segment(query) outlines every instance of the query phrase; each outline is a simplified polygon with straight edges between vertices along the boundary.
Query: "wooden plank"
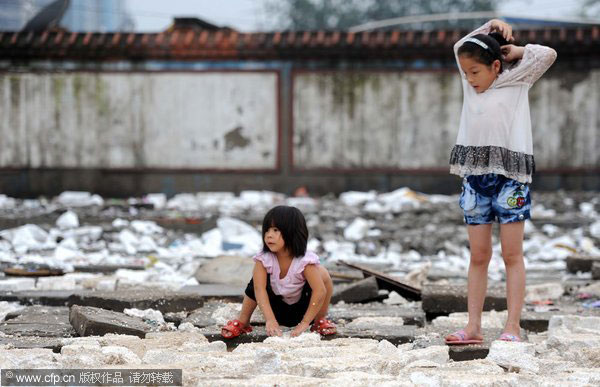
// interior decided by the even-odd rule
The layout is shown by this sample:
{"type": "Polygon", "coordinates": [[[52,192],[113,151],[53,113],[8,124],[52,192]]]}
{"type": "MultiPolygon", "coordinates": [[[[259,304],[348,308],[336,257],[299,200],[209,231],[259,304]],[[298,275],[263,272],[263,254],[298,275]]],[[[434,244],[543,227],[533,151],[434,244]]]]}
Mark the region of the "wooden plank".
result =
{"type": "Polygon", "coordinates": [[[361,265],[347,263],[343,261],[338,261],[342,264],[348,267],[361,271],[366,276],[372,276],[376,277],[380,288],[395,291],[402,296],[411,300],[421,300],[421,290],[404,283],[398,279],[381,272],[377,271],[361,265]]]}

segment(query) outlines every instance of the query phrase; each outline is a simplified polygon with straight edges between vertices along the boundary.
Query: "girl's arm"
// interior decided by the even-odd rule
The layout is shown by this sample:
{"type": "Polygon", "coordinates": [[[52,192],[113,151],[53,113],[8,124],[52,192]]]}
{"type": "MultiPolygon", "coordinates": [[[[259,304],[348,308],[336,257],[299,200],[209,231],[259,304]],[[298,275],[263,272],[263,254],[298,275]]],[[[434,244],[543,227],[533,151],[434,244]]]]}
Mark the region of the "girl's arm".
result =
{"type": "Polygon", "coordinates": [[[521,60],[513,67],[506,70],[499,75],[497,87],[520,83],[525,83],[531,86],[541,77],[554,62],[557,56],[556,51],[550,47],[534,44],[528,44],[524,47],[520,47],[511,45],[503,46],[503,52],[506,52],[505,56],[507,60],[521,60]]]}
{"type": "Polygon", "coordinates": [[[326,288],[317,266],[313,264],[307,264],[304,269],[304,275],[311,288],[311,296],[307,310],[302,320],[292,332],[291,335],[293,337],[298,335],[305,331],[306,331],[315,317],[321,309],[326,295],[326,288]]]}
{"type": "Polygon", "coordinates": [[[281,336],[282,334],[281,330],[270,305],[266,289],[267,272],[262,263],[256,262],[253,272],[254,290],[257,303],[265,318],[267,335],[272,336],[281,336]]]}

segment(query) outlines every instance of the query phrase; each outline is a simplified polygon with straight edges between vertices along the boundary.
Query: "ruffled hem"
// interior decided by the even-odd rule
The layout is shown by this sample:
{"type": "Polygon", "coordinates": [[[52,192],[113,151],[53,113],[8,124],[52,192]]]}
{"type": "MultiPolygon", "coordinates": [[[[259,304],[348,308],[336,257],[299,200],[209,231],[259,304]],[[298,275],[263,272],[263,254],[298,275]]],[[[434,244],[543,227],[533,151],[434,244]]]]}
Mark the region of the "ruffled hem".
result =
{"type": "Polygon", "coordinates": [[[524,153],[511,151],[505,148],[494,146],[470,146],[456,145],[453,149],[450,158],[450,173],[458,175],[462,177],[469,175],[481,175],[491,173],[499,174],[522,183],[530,183],[535,169],[535,163],[533,155],[529,155],[524,153]]]}

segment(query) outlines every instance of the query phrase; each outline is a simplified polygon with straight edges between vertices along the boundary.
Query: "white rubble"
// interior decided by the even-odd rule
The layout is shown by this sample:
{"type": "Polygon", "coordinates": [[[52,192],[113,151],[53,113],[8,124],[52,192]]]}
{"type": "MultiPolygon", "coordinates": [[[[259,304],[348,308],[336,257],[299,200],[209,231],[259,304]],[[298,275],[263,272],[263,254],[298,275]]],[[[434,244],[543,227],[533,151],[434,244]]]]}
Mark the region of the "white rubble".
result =
{"type": "Polygon", "coordinates": [[[57,227],[62,230],[71,229],[79,227],[79,221],[78,217],[76,213],[72,211],[67,211],[64,213],[57,219],[56,224],[57,227]]]}
{"type": "Polygon", "coordinates": [[[98,195],[87,192],[77,191],[65,191],[56,198],[56,202],[67,207],[74,207],[97,206],[102,206],[104,202],[103,198],[98,195]]]}
{"type": "Polygon", "coordinates": [[[560,283],[543,283],[545,284],[527,285],[526,290],[525,302],[530,303],[537,301],[550,300],[555,300],[560,298],[564,293],[564,286],[560,283]]]}
{"type": "Polygon", "coordinates": [[[163,315],[160,311],[152,309],[148,309],[142,310],[134,308],[125,308],[123,313],[130,316],[142,318],[144,320],[159,324],[164,324],[165,322],[163,315]]]}

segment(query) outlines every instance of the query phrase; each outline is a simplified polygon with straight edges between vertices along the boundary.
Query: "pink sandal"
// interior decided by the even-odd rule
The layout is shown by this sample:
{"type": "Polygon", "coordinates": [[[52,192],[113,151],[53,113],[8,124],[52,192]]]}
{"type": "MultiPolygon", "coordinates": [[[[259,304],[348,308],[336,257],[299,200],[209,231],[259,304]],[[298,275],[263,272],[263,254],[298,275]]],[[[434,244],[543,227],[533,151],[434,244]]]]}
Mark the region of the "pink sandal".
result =
{"type": "Polygon", "coordinates": [[[448,336],[453,336],[459,339],[457,340],[450,340],[446,339],[445,342],[448,345],[459,345],[478,344],[482,344],[484,340],[468,338],[466,333],[463,328],[460,330],[455,332],[448,336]]]}
{"type": "Polygon", "coordinates": [[[513,342],[522,342],[521,338],[515,335],[514,335],[507,333],[502,333],[498,339],[498,340],[502,341],[513,342]]]}

